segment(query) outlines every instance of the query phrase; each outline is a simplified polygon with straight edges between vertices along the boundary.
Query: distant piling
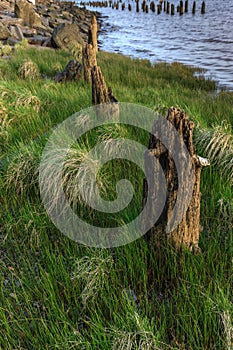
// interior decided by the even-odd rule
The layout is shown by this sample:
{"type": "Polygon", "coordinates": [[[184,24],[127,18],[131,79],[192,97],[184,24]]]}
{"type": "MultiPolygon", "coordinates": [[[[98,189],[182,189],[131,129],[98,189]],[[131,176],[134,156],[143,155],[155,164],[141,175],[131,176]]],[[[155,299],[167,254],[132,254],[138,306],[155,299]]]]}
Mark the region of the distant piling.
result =
{"type": "Polygon", "coordinates": [[[180,15],[183,15],[184,11],[183,2],[182,0],[180,2],[180,12],[179,10],[180,15]]]}
{"type": "Polygon", "coordinates": [[[195,14],[196,12],[196,1],[193,2],[192,14],[195,14]]]}
{"type": "Polygon", "coordinates": [[[175,9],[174,4],[171,4],[171,15],[174,15],[175,13],[175,9]]]}
{"type": "Polygon", "coordinates": [[[205,3],[203,0],[201,8],[201,14],[205,14],[205,3]]]}
{"type": "Polygon", "coordinates": [[[185,13],[189,12],[188,11],[188,0],[186,0],[185,3],[185,13]]]}

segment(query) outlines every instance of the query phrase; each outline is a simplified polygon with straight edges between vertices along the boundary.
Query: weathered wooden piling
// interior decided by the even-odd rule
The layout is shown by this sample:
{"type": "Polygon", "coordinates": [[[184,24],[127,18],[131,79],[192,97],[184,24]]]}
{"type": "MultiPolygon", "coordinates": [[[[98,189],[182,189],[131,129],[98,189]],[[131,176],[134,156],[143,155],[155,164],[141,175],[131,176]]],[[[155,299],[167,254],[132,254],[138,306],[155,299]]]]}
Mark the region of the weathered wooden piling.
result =
{"type": "Polygon", "coordinates": [[[196,12],[196,1],[194,1],[193,4],[192,10],[192,14],[195,14],[196,12]]]}
{"type": "Polygon", "coordinates": [[[178,133],[188,152],[181,148],[176,163],[169,151],[160,140],[157,121],[154,123],[150,137],[148,150],[144,153],[146,181],[144,181],[143,202],[143,207],[147,206],[148,209],[147,216],[143,217],[141,222],[142,228],[147,227],[152,227],[145,236],[151,247],[155,246],[157,251],[163,247],[163,242],[167,241],[173,245],[178,250],[184,247],[197,254],[200,250],[198,246],[200,231],[200,177],[202,166],[209,165],[209,162],[203,162],[203,158],[197,156],[193,143],[193,135],[194,123],[189,120],[187,114],[183,111],[172,106],[168,111],[166,118],[169,123],[177,130],[173,133],[169,128],[163,130],[164,138],[169,140],[169,146],[170,150],[177,148],[176,132],[178,133]],[[155,201],[156,198],[161,198],[161,193],[164,194],[165,204],[161,204],[163,207],[163,211],[155,224],[153,219],[158,209],[159,202],[155,201]],[[158,174],[161,166],[166,182],[165,188],[158,180],[158,174]],[[187,152],[189,155],[189,159],[187,159],[187,152]]]}
{"type": "Polygon", "coordinates": [[[159,15],[160,14],[162,9],[160,4],[158,4],[157,7],[157,14],[159,15]]]}
{"type": "Polygon", "coordinates": [[[189,12],[188,11],[188,0],[186,0],[185,3],[185,13],[189,12]]]}
{"type": "Polygon", "coordinates": [[[203,0],[201,8],[201,14],[205,14],[205,3],[203,0]]]}
{"type": "Polygon", "coordinates": [[[83,47],[82,54],[82,61],[84,72],[84,81],[88,83],[91,83],[91,71],[93,67],[97,65],[96,56],[96,52],[93,47],[92,44],[87,44],[83,47]]]}
{"type": "Polygon", "coordinates": [[[180,15],[183,15],[184,11],[183,2],[182,0],[180,2],[180,13],[179,11],[180,15]]]}
{"type": "Polygon", "coordinates": [[[125,9],[125,3],[123,3],[122,6],[122,11],[126,10],[125,9]]]}
{"type": "Polygon", "coordinates": [[[175,9],[174,4],[171,4],[171,15],[174,15],[175,13],[175,9]]]}
{"type": "Polygon", "coordinates": [[[164,12],[168,11],[167,10],[167,1],[164,1],[164,12]]]}
{"type": "Polygon", "coordinates": [[[150,12],[149,11],[148,5],[146,5],[145,10],[146,13],[150,12]]]}
{"type": "Polygon", "coordinates": [[[136,12],[139,12],[140,11],[139,6],[139,0],[136,0],[136,12]]]}
{"type": "Polygon", "coordinates": [[[167,6],[166,13],[169,14],[170,12],[170,2],[167,1],[167,6]]]}
{"type": "Polygon", "coordinates": [[[155,12],[155,4],[153,0],[150,4],[150,10],[153,12],[155,12]]]}
{"type": "Polygon", "coordinates": [[[146,0],[143,0],[141,7],[144,13],[146,10],[146,0]]]}
{"type": "Polygon", "coordinates": [[[101,71],[100,67],[96,66],[94,66],[91,71],[92,83],[92,103],[93,105],[97,105],[96,110],[97,117],[101,118],[101,116],[104,120],[108,119],[112,120],[116,120],[119,116],[119,105],[117,100],[113,94],[112,95],[112,91],[111,87],[107,88],[104,78],[101,71]]]}
{"type": "Polygon", "coordinates": [[[95,16],[92,17],[92,22],[88,31],[88,44],[91,44],[93,47],[96,53],[98,50],[98,38],[97,40],[98,34],[98,26],[97,21],[95,16]]]}
{"type": "Polygon", "coordinates": [[[132,8],[131,4],[128,4],[128,10],[131,11],[132,9],[132,8]]]}

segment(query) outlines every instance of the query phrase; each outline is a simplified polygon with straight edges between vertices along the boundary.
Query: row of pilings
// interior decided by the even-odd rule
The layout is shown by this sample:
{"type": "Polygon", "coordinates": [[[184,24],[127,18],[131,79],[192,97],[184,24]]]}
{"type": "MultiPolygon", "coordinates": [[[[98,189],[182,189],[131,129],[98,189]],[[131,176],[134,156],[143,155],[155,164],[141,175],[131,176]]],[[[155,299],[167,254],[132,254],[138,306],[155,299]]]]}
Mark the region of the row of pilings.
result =
{"type": "MultiPolygon", "coordinates": [[[[154,1],[149,1],[149,6],[146,0],[143,0],[140,5],[139,0],[133,0],[136,4],[136,12],[140,12],[140,7],[143,12],[147,13],[150,11],[159,13],[164,12],[168,14],[175,15],[175,11],[181,15],[189,12],[190,8],[189,7],[189,0],[184,0],[186,1],[181,0],[177,6],[170,2],[161,0],[159,4],[156,5],[154,1]]],[[[108,0],[110,1],[104,0],[106,1],[97,1],[81,2],[81,6],[100,7],[109,7],[117,10],[121,9],[123,12],[127,8],[131,12],[134,6],[130,3],[127,4],[121,1],[123,0],[116,1],[108,0]]],[[[192,14],[196,14],[196,1],[193,1],[191,8],[192,14]]],[[[205,5],[205,1],[203,1],[201,7],[201,14],[205,14],[206,9],[205,5]]]]}

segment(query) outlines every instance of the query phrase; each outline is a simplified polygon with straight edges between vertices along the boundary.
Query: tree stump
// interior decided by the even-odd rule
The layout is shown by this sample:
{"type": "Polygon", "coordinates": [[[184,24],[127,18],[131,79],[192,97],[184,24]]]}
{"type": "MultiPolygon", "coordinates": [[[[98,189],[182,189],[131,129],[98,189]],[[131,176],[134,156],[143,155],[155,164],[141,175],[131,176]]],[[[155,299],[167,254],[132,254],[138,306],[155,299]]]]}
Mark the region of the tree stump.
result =
{"type": "MultiPolygon", "coordinates": [[[[150,135],[148,151],[145,154],[145,171],[146,177],[149,182],[144,181],[143,199],[143,208],[148,200],[152,217],[153,213],[153,207],[154,199],[160,195],[162,191],[165,191],[165,204],[161,215],[158,220],[146,235],[147,241],[159,248],[164,241],[168,241],[178,249],[185,247],[195,253],[199,251],[198,245],[200,230],[199,222],[200,218],[200,179],[201,169],[203,165],[209,165],[208,160],[202,158],[197,156],[193,143],[193,133],[194,123],[189,120],[187,114],[183,111],[179,109],[171,107],[168,111],[166,118],[174,127],[182,138],[190,157],[189,160],[190,168],[185,165],[183,153],[177,155],[180,160],[178,167],[170,153],[158,137],[157,123],[155,122],[152,128],[152,132],[150,135]],[[191,199],[188,201],[187,210],[175,226],[174,224],[171,231],[167,230],[174,216],[174,210],[176,205],[176,214],[182,209],[183,201],[187,200],[187,196],[191,199]],[[157,180],[158,166],[161,166],[166,182],[166,190],[162,188],[161,184],[157,180]],[[185,189],[189,187],[192,180],[191,193],[185,193],[185,189]],[[181,184],[180,179],[184,191],[181,197],[179,192],[181,184]],[[153,157],[157,158],[158,162],[153,162],[153,157]],[[150,183],[150,190],[148,193],[148,183],[150,183]],[[192,173],[192,178],[189,177],[192,173]]],[[[169,134],[169,150],[176,150],[176,138],[169,134]]],[[[150,217],[142,219],[149,221],[150,217]]],[[[163,130],[164,134],[169,131],[163,130]]]]}

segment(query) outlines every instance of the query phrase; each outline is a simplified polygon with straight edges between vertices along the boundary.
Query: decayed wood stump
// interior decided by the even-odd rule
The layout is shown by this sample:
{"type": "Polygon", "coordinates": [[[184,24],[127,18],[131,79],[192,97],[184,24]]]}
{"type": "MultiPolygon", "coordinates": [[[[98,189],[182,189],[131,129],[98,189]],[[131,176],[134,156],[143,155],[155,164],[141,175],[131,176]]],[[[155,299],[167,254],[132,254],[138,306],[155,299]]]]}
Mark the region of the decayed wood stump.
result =
{"type": "Polygon", "coordinates": [[[97,40],[98,36],[98,28],[97,21],[95,16],[93,16],[91,25],[88,31],[88,44],[90,44],[92,45],[95,52],[97,53],[98,51],[98,44],[97,40]]]}
{"type": "MultiPolygon", "coordinates": [[[[181,160],[178,170],[171,155],[161,141],[156,136],[156,122],[154,123],[150,137],[148,150],[145,155],[145,171],[147,179],[152,183],[156,178],[156,172],[158,172],[158,166],[161,166],[166,180],[166,201],[159,219],[146,235],[147,240],[153,245],[161,246],[162,241],[167,240],[173,244],[178,249],[183,246],[194,252],[199,252],[198,246],[200,230],[199,222],[200,218],[200,179],[201,169],[203,165],[209,165],[207,160],[197,156],[193,143],[193,133],[194,123],[189,120],[187,114],[182,110],[170,107],[166,119],[171,123],[182,137],[185,145],[190,155],[191,167],[193,176],[192,180],[187,174],[188,170],[181,160]],[[180,222],[176,225],[172,231],[167,231],[172,217],[175,205],[178,206],[178,213],[182,205],[182,201],[177,201],[179,188],[178,177],[182,182],[183,188],[190,188],[189,182],[193,181],[192,191],[191,195],[184,192],[183,196],[183,200],[187,200],[187,195],[189,195],[190,199],[187,210],[180,222]],[[159,162],[152,163],[156,165],[152,168],[151,157],[156,157],[159,162]]],[[[157,196],[165,189],[160,188],[160,183],[154,183],[149,196],[148,193],[148,182],[144,181],[143,204],[143,208],[148,200],[151,205],[151,214],[153,211],[153,199],[157,196]]],[[[176,150],[175,138],[169,141],[172,149],[176,150]]],[[[182,154],[178,156],[182,159],[182,154]]],[[[150,220],[150,218],[145,218],[145,220],[150,220]]]]}
{"type": "Polygon", "coordinates": [[[103,75],[102,75],[100,67],[96,66],[94,66],[91,71],[92,81],[92,104],[95,105],[108,104],[110,105],[106,106],[99,107],[99,112],[103,114],[108,116],[108,118],[114,118],[118,117],[119,113],[119,107],[117,99],[113,96],[111,88],[106,86],[103,75]]]}
{"type": "Polygon", "coordinates": [[[91,83],[92,79],[91,78],[91,71],[94,66],[97,66],[96,52],[94,49],[92,44],[87,44],[83,47],[82,54],[82,60],[84,72],[84,78],[85,82],[91,83]]]}
{"type": "Polygon", "coordinates": [[[96,18],[97,17],[93,16],[91,25],[88,32],[88,43],[83,47],[82,52],[82,60],[84,71],[84,80],[89,83],[91,83],[91,69],[95,66],[97,66],[97,61],[96,56],[98,49],[97,38],[98,34],[98,30],[96,18]]]}

